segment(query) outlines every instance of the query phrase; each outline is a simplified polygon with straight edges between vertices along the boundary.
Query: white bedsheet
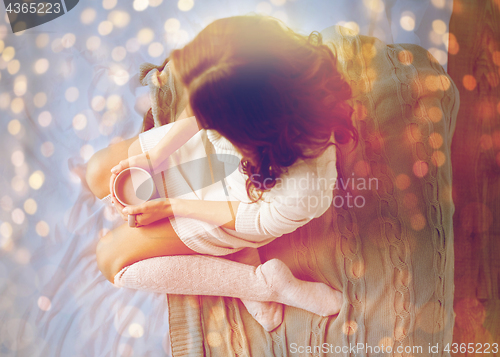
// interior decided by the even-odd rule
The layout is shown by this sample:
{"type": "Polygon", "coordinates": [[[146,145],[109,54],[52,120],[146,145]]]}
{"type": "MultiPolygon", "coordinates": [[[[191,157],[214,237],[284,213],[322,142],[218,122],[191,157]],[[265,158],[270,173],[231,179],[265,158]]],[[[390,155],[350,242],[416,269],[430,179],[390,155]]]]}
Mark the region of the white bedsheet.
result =
{"type": "Polygon", "coordinates": [[[451,0],[416,1],[330,0],[273,0],[269,2],[253,0],[194,0],[194,6],[186,12],[177,8],[190,5],[191,0],[169,1],[151,0],[144,10],[136,11],[148,4],[148,0],[122,1],[82,1],[72,11],[57,19],[18,35],[12,33],[5,17],[0,15],[0,165],[1,169],[0,202],[0,356],[169,356],[167,303],[164,295],[115,288],[100,275],[95,260],[95,247],[100,236],[121,222],[113,212],[93,197],[84,181],[86,162],[94,152],[121,138],[128,138],[139,133],[143,113],[148,109],[147,93],[137,82],[138,66],[144,62],[161,63],[173,48],[182,46],[213,19],[252,12],[265,12],[283,19],[289,26],[304,34],[339,23],[356,28],[363,34],[380,36],[387,42],[417,43],[434,52],[445,66],[443,35],[446,31],[451,11],[451,0]]]}

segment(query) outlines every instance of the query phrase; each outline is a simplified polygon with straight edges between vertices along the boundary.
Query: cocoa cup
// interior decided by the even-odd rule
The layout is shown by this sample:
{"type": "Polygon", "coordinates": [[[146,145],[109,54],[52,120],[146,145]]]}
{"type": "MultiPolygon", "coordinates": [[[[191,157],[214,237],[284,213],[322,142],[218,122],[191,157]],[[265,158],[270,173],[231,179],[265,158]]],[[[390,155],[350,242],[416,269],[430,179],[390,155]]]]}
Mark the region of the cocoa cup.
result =
{"type": "MultiPolygon", "coordinates": [[[[137,167],[129,167],[120,172],[115,179],[113,185],[114,197],[124,206],[132,206],[139,205],[151,199],[155,190],[154,182],[152,176],[144,169],[137,167]]],[[[130,214],[128,218],[129,226],[135,227],[136,225],[135,215],[130,214]]]]}

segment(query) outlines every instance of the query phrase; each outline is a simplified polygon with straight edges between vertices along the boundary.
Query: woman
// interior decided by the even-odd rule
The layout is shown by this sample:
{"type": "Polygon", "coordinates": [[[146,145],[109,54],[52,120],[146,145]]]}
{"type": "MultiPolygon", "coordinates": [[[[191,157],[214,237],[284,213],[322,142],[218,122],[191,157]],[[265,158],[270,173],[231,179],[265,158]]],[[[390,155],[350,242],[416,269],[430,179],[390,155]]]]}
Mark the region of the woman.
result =
{"type": "Polygon", "coordinates": [[[88,164],[87,180],[96,197],[103,198],[111,192],[109,185],[120,171],[130,166],[139,166],[155,173],[165,170],[168,175],[174,157],[191,160],[195,149],[204,143],[218,154],[227,154],[241,166],[209,195],[220,199],[191,200],[178,198],[174,193],[178,183],[165,180],[172,187],[166,199],[147,202],[139,206],[123,208],[113,196],[113,203],[126,221],[129,214],[137,214],[138,229],[125,224],[110,232],[99,241],[97,248],[98,266],[106,278],[115,285],[165,293],[228,296],[241,298],[248,310],[267,331],[275,328],[282,322],[282,303],[304,309],[323,316],[338,314],[342,299],[341,293],[324,284],[301,281],[295,278],[285,264],[275,259],[262,264],[255,249],[284,234],[292,232],[326,211],[332,202],[332,185],[336,178],[335,144],[358,139],[350,118],[352,110],[345,102],[350,96],[350,89],[337,71],[335,55],[321,41],[320,35],[301,36],[274,19],[261,16],[241,16],[215,20],[183,48],[172,52],[168,65],[171,71],[184,86],[189,103],[184,113],[172,124],[148,131],[135,138],[114,145],[95,154],[88,164]],[[231,254],[240,262],[212,257],[231,254]],[[306,179],[306,187],[296,184],[306,179]]]}

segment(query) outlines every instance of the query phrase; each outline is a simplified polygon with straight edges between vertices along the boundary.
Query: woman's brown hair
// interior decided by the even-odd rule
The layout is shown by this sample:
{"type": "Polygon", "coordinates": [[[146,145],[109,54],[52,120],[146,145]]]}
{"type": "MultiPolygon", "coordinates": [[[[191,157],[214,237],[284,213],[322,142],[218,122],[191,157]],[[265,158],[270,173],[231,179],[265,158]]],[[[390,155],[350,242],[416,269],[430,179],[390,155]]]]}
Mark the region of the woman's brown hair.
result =
{"type": "Polygon", "coordinates": [[[351,96],[350,88],[337,71],[335,54],[322,42],[321,34],[314,32],[307,37],[296,33],[276,19],[259,15],[251,15],[219,19],[211,23],[183,48],[172,52],[170,58],[174,63],[179,78],[188,90],[189,102],[195,116],[203,128],[216,130],[233,144],[243,155],[240,168],[248,177],[246,184],[247,194],[253,201],[260,200],[263,192],[272,188],[282,173],[299,159],[315,158],[323,153],[332,143],[332,132],[337,144],[343,144],[353,140],[357,141],[357,133],[351,122],[352,109],[346,102],[351,96]]]}

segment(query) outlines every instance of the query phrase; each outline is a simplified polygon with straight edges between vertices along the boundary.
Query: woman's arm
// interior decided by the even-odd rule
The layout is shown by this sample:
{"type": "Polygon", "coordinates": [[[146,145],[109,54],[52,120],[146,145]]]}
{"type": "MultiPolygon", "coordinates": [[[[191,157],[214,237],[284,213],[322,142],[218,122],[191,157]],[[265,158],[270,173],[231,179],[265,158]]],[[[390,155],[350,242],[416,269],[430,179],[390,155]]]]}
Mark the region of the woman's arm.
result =
{"type": "Polygon", "coordinates": [[[197,200],[175,199],[175,203],[173,205],[173,216],[177,215],[197,219],[217,226],[235,230],[235,219],[237,210],[240,203],[239,201],[215,201],[197,200]]]}
{"type": "Polygon", "coordinates": [[[120,163],[111,169],[111,172],[116,175],[127,167],[135,166],[148,170],[152,169],[157,172],[162,171],[166,168],[162,167],[168,162],[167,159],[171,154],[177,150],[196,134],[201,130],[196,119],[192,114],[188,106],[180,115],[165,135],[155,147],[149,151],[149,162],[145,153],[130,157],[124,160],[120,161],[120,163]]]}
{"type": "Polygon", "coordinates": [[[153,149],[152,148],[149,152],[150,157],[154,170],[158,172],[164,170],[163,166],[166,162],[168,157],[188,141],[197,133],[201,130],[195,117],[191,116],[192,117],[183,118],[179,117],[174,123],[171,128],[153,149]]]}
{"type": "Polygon", "coordinates": [[[240,201],[216,201],[194,200],[172,198],[170,199],[158,199],[146,202],[140,205],[124,207],[120,205],[116,207],[122,210],[123,219],[127,220],[127,214],[137,214],[136,221],[139,226],[147,225],[163,218],[172,216],[187,217],[196,219],[207,222],[220,227],[235,230],[235,217],[240,201]]]}

